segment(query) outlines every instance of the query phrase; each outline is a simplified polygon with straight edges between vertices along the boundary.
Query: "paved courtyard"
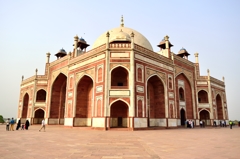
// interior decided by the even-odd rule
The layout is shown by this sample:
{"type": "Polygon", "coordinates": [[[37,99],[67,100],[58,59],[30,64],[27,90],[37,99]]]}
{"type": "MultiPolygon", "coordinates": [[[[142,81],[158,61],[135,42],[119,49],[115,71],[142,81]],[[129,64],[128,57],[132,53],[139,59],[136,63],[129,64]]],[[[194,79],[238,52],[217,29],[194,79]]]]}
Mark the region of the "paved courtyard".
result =
{"type": "Polygon", "coordinates": [[[5,131],[5,125],[0,125],[0,158],[4,159],[73,159],[83,158],[92,159],[157,159],[240,159],[240,128],[235,126],[233,129],[225,128],[201,128],[187,129],[183,128],[179,129],[150,130],[140,131],[109,131],[89,130],[82,128],[67,128],[63,126],[46,126],[46,132],[38,132],[40,125],[34,125],[29,127],[29,130],[5,131]]]}

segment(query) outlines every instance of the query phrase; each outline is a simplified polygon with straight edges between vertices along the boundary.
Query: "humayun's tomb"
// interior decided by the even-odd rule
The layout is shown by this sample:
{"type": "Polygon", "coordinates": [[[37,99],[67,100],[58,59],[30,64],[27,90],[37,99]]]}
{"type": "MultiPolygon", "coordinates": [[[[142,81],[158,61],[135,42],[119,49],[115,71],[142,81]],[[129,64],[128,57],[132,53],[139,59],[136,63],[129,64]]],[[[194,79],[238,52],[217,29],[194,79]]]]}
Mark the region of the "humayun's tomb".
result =
{"type": "Polygon", "coordinates": [[[133,29],[125,27],[122,18],[120,26],[107,31],[97,38],[91,49],[87,50],[88,44],[84,39],[77,36],[74,37],[73,51],[68,53],[63,49],[59,50],[55,55],[57,57],[55,61],[50,62],[50,53],[46,53],[45,74],[39,75],[37,69],[35,75],[26,79],[22,78],[18,107],[18,117],[23,122],[28,119],[31,124],[39,124],[44,117],[47,125],[61,125],[73,127],[88,127],[96,129],[108,130],[112,128],[126,128],[130,130],[148,129],[155,128],[171,128],[178,127],[184,124],[186,120],[193,120],[197,126],[200,120],[205,121],[205,125],[212,125],[214,121],[225,120],[228,124],[228,113],[226,97],[224,77],[220,80],[210,76],[209,69],[206,76],[201,76],[198,59],[198,53],[195,53],[195,62],[188,61],[189,52],[183,48],[177,53],[170,52],[173,45],[167,36],[158,44],[159,52],[154,52],[152,46],[147,39],[140,33],[133,29]]]}

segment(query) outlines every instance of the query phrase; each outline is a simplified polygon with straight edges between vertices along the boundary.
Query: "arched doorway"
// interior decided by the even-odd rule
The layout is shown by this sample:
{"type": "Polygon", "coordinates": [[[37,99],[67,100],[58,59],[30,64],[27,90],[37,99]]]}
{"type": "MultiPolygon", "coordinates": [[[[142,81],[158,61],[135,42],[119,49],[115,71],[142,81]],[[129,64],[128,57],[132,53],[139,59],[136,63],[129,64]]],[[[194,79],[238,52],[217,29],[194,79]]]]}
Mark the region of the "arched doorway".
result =
{"type": "Polygon", "coordinates": [[[202,110],[200,113],[200,120],[204,121],[205,125],[211,125],[210,120],[210,116],[208,111],[206,110],[202,110]]]}
{"type": "Polygon", "coordinates": [[[219,94],[216,96],[216,100],[217,110],[218,120],[223,120],[223,115],[222,102],[221,97],[219,94]]]}
{"type": "Polygon", "coordinates": [[[63,125],[64,123],[65,104],[66,92],[66,85],[67,77],[63,74],[61,72],[55,80],[52,86],[51,101],[50,109],[50,113],[49,124],[59,124],[63,125]]]}
{"type": "Polygon", "coordinates": [[[82,77],[77,86],[76,99],[76,108],[75,115],[74,126],[90,126],[92,125],[91,121],[92,117],[92,111],[93,93],[93,80],[89,77],[85,75],[85,76],[82,77]]]}
{"type": "Polygon", "coordinates": [[[128,122],[128,106],[125,102],[121,101],[117,101],[111,105],[110,118],[110,127],[129,127],[128,122]]]}
{"type": "Polygon", "coordinates": [[[28,111],[28,110],[29,96],[27,92],[24,96],[23,100],[22,113],[22,118],[21,116],[22,120],[26,120],[28,111]]]}
{"type": "Polygon", "coordinates": [[[35,124],[41,124],[42,119],[43,120],[45,112],[44,114],[44,111],[41,109],[39,109],[35,111],[33,122],[35,124]]]}
{"type": "Polygon", "coordinates": [[[155,75],[150,78],[147,83],[147,102],[148,110],[147,108],[148,123],[148,127],[153,126],[160,126],[155,124],[159,123],[157,121],[157,120],[165,118],[165,102],[164,87],[163,83],[158,76],[155,75]],[[151,124],[150,122],[151,120],[151,124]]]}
{"type": "Polygon", "coordinates": [[[181,122],[181,126],[184,126],[185,124],[186,118],[185,114],[185,110],[182,108],[180,111],[180,116],[181,122]]]}

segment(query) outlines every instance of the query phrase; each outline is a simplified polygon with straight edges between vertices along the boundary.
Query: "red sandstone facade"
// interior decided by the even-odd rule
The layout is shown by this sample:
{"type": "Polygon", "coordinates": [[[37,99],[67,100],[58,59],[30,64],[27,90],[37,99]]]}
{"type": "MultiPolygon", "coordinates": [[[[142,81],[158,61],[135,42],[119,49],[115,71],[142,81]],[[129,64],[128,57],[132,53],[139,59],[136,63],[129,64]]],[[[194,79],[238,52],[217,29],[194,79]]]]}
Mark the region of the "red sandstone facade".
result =
{"type": "Polygon", "coordinates": [[[172,46],[167,35],[159,45],[161,52],[153,52],[151,45],[143,35],[132,29],[124,27],[123,22],[120,27],[111,30],[101,36],[96,42],[92,50],[86,51],[87,44],[85,40],[74,37],[74,50],[68,54],[62,49],[55,55],[59,58],[53,62],[49,62],[50,55],[48,52],[44,75],[38,75],[36,69],[36,75],[22,81],[18,109],[18,118],[22,118],[22,122],[27,119],[33,124],[37,124],[41,122],[42,118],[46,118],[47,124],[58,124],[77,127],[78,126],[89,127],[106,130],[116,127],[125,127],[131,130],[168,127],[177,127],[183,125],[187,119],[192,120],[198,125],[200,120],[204,120],[207,125],[212,125],[214,121],[224,120],[228,122],[228,114],[224,79],[221,81],[211,77],[209,71],[207,76],[200,76],[199,72],[198,53],[195,54],[196,62],[187,61],[188,53],[185,49],[181,49],[177,55],[170,51],[172,46]]]}

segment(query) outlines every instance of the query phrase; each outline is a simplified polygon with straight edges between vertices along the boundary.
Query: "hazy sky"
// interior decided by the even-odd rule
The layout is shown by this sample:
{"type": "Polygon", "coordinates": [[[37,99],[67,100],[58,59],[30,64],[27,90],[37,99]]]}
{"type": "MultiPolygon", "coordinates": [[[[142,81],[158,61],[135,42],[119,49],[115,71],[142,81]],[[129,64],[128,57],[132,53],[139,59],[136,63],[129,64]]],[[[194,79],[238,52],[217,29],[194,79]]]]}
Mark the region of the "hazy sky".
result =
{"type": "Polygon", "coordinates": [[[236,91],[240,89],[240,44],[240,0],[178,0],[166,1],[154,0],[150,1],[130,0],[115,1],[105,0],[66,1],[61,0],[41,1],[23,1],[10,1],[0,0],[0,54],[1,56],[0,69],[1,80],[0,85],[0,114],[6,117],[17,117],[17,113],[21,79],[22,75],[26,78],[33,76],[37,67],[39,74],[44,74],[46,55],[47,51],[51,53],[50,61],[56,60],[55,54],[59,49],[63,48],[68,52],[73,50],[73,38],[76,34],[83,37],[91,46],[102,33],[108,30],[120,26],[120,16],[123,15],[125,26],[132,28],[140,32],[149,40],[153,47],[154,51],[159,51],[158,45],[165,35],[169,35],[171,43],[175,46],[171,49],[176,54],[183,46],[191,54],[189,60],[195,62],[194,53],[198,51],[199,55],[200,70],[201,75],[207,75],[207,69],[210,69],[210,75],[221,80],[224,75],[225,78],[227,101],[230,119],[236,119],[240,120],[240,93],[236,91]]]}

